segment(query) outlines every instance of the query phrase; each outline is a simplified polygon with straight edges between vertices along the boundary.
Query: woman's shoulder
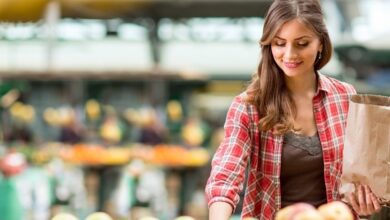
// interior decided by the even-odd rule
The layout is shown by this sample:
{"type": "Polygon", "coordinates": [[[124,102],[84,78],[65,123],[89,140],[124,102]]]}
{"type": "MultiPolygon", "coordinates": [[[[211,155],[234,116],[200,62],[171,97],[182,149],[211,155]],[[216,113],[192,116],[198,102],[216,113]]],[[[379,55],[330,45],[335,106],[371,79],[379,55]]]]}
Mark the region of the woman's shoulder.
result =
{"type": "Polygon", "coordinates": [[[249,108],[253,108],[254,106],[250,103],[249,99],[249,95],[248,95],[247,91],[244,91],[234,97],[232,103],[236,105],[240,105],[245,106],[249,108]]]}
{"type": "Polygon", "coordinates": [[[346,94],[350,95],[352,94],[356,94],[356,91],[352,84],[346,82],[341,80],[336,79],[332,77],[321,74],[319,74],[320,76],[320,81],[321,85],[324,89],[330,93],[335,94],[346,94]]]}
{"type": "Polygon", "coordinates": [[[234,97],[231,104],[230,108],[233,109],[237,109],[243,112],[245,112],[249,114],[250,115],[256,114],[256,109],[248,100],[248,95],[246,91],[244,91],[234,97]]]}
{"type": "Polygon", "coordinates": [[[244,90],[244,92],[242,92],[234,96],[233,95],[232,103],[231,101],[232,105],[247,105],[247,94],[244,90]]]}
{"type": "Polygon", "coordinates": [[[246,103],[246,101],[248,97],[248,95],[246,91],[244,91],[239,94],[235,96],[234,100],[238,102],[246,103]]]}

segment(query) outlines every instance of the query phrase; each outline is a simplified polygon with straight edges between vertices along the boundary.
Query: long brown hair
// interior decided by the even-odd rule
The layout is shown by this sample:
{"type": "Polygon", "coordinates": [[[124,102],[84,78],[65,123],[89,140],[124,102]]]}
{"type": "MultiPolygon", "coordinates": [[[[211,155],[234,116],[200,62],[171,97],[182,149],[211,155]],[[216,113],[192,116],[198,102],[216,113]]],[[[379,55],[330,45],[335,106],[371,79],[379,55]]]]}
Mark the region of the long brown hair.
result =
{"type": "Polygon", "coordinates": [[[260,41],[261,49],[261,59],[256,74],[254,74],[247,90],[248,97],[247,102],[255,106],[259,113],[260,119],[257,125],[261,131],[273,130],[274,134],[283,134],[293,128],[293,122],[296,115],[296,108],[286,88],[283,71],[277,65],[273,58],[271,50],[271,42],[274,37],[283,24],[294,19],[298,19],[312,29],[319,38],[323,46],[321,54],[313,65],[315,72],[320,69],[329,62],[332,54],[332,46],[327,29],[324,22],[321,6],[318,0],[275,0],[270,7],[264,21],[263,34],[260,41]]]}

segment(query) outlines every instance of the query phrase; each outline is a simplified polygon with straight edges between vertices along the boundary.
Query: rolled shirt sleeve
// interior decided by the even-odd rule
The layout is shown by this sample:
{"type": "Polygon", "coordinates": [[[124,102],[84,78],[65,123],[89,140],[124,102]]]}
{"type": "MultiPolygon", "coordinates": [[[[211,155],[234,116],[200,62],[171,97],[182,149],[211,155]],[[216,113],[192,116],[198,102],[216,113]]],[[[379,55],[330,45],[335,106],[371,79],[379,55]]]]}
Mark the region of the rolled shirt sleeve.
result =
{"type": "Polygon", "coordinates": [[[243,101],[241,96],[237,96],[232,103],[228,111],[224,127],[225,131],[225,135],[213,158],[211,173],[205,189],[207,201],[209,206],[215,202],[225,202],[231,204],[234,210],[239,200],[239,193],[243,188],[243,184],[247,160],[251,147],[250,129],[249,126],[250,119],[248,114],[246,105],[243,101]]]}

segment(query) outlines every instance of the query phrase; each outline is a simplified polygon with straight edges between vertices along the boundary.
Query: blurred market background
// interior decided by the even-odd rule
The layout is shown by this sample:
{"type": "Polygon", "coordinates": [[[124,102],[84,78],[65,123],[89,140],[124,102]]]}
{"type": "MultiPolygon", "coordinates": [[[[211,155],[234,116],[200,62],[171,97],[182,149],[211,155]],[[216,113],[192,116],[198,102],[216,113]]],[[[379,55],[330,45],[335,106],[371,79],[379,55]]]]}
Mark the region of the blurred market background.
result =
{"type": "MultiPolygon", "coordinates": [[[[59,213],[68,212],[81,219],[94,212],[103,211],[115,219],[139,219],[145,216],[153,216],[162,220],[170,220],[180,216],[190,216],[200,220],[207,219],[207,206],[203,193],[204,185],[210,169],[210,159],[221,138],[225,114],[233,97],[242,91],[257,67],[260,52],[258,42],[262,32],[263,17],[272,0],[0,0],[0,152],[2,173],[0,177],[0,220],[46,220],[59,213]]],[[[331,62],[323,69],[323,73],[353,84],[360,93],[390,95],[390,0],[322,0],[328,26],[334,44],[335,52],[331,62]]],[[[390,219],[385,210],[375,219],[390,219]]]]}

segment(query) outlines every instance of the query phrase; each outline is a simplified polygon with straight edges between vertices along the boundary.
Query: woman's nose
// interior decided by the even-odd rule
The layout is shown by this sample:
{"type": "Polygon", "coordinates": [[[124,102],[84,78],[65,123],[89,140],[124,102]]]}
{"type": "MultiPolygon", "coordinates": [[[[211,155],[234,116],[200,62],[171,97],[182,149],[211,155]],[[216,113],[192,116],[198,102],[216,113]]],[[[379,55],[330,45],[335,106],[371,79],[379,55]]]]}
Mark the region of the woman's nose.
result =
{"type": "Polygon", "coordinates": [[[297,53],[296,48],[295,48],[292,46],[287,46],[284,54],[284,58],[289,59],[293,59],[297,57],[297,53]]]}

